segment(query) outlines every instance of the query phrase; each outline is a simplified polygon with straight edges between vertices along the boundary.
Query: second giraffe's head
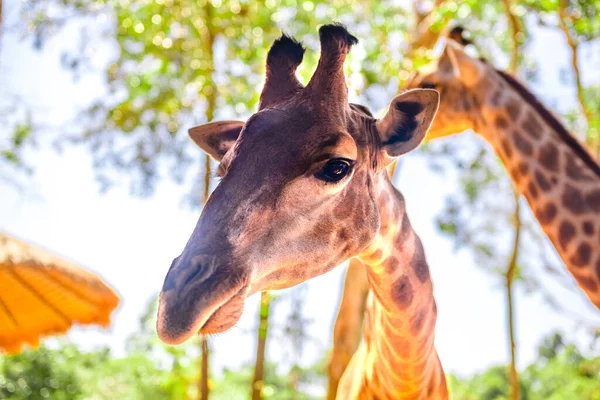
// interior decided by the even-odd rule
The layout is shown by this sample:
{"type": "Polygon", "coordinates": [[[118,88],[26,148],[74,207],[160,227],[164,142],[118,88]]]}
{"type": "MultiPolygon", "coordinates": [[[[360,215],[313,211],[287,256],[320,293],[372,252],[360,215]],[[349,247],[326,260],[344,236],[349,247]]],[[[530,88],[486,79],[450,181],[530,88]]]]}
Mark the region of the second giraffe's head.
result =
{"type": "Polygon", "coordinates": [[[325,25],[319,31],[321,54],[317,68],[306,87],[296,79],[296,69],[303,59],[304,47],[286,35],[275,41],[267,56],[265,85],[260,97],[259,111],[244,122],[217,122],[190,129],[190,135],[196,144],[220,162],[218,170],[221,181],[210,197],[189,240],[180,256],[174,260],[167,274],[161,294],[157,330],[162,341],[174,344],[183,342],[198,332],[203,334],[221,332],[233,326],[241,315],[245,298],[254,292],[290,287],[324,273],[366,248],[377,234],[380,226],[378,195],[385,167],[399,156],[417,147],[423,139],[438,107],[439,97],[435,90],[412,90],[394,98],[385,117],[376,120],[365,107],[348,103],[348,92],[343,69],[345,58],[357,39],[339,25],[325,25]]]}
{"type": "Polygon", "coordinates": [[[449,37],[443,52],[437,62],[425,68],[414,76],[407,84],[407,89],[426,88],[437,90],[441,96],[439,112],[428,133],[428,138],[436,138],[459,133],[468,129],[478,129],[485,107],[491,105],[497,105],[501,91],[502,79],[495,69],[485,61],[469,56],[461,44],[449,37]]]}

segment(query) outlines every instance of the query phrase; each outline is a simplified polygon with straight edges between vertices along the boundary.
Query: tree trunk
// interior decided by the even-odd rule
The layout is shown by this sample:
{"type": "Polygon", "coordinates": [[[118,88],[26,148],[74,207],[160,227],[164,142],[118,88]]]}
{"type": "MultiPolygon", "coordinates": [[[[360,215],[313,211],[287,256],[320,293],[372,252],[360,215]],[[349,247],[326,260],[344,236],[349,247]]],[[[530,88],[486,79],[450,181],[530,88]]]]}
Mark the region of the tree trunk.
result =
{"type": "Polygon", "coordinates": [[[264,373],[265,353],[268,328],[268,320],[271,300],[269,292],[262,292],[261,297],[259,321],[258,332],[257,349],[254,374],[252,385],[252,400],[260,400],[262,397],[262,389],[264,385],[264,373]]]}
{"type": "MultiPolygon", "coordinates": [[[[508,264],[505,277],[506,281],[507,307],[508,328],[510,351],[509,381],[510,387],[509,399],[514,400],[520,400],[520,386],[518,373],[516,365],[516,338],[514,326],[514,286],[513,288],[514,277],[516,273],[520,240],[520,234],[522,226],[520,212],[519,193],[513,188],[515,203],[514,219],[515,233],[511,257],[508,264]]],[[[512,45],[510,63],[510,72],[516,76],[519,62],[519,44],[518,35],[520,28],[518,18],[513,13],[511,7],[511,0],[503,0],[503,4],[508,23],[510,27],[510,32],[512,45]]]]}
{"type": "Polygon", "coordinates": [[[512,254],[507,268],[506,277],[507,303],[508,329],[510,346],[511,360],[509,370],[510,396],[510,400],[520,400],[520,387],[518,374],[516,364],[516,345],[514,323],[514,310],[513,285],[514,277],[516,272],[521,229],[520,206],[519,199],[520,195],[515,191],[515,212],[514,216],[515,220],[515,234],[512,254]]]}
{"type": "MultiPolygon", "coordinates": [[[[210,86],[211,90],[204,91],[206,97],[207,105],[205,112],[206,120],[209,122],[213,120],[216,107],[217,93],[217,89],[214,82],[214,72],[215,74],[213,51],[214,53],[214,39],[215,29],[212,23],[212,5],[208,1],[203,10],[206,23],[208,28],[202,38],[206,56],[205,59],[210,65],[208,79],[205,86],[210,86]]],[[[206,337],[202,337],[201,342],[202,353],[201,358],[201,374],[199,384],[199,398],[202,400],[208,400],[209,394],[209,349],[206,337]]],[[[210,193],[211,171],[211,164],[210,157],[207,153],[205,157],[205,169],[203,199],[203,204],[207,202],[210,193]]]]}
{"type": "Polygon", "coordinates": [[[207,339],[203,336],[200,341],[201,349],[201,374],[200,378],[198,391],[200,400],[207,400],[209,395],[208,376],[209,378],[209,351],[207,339]]]}

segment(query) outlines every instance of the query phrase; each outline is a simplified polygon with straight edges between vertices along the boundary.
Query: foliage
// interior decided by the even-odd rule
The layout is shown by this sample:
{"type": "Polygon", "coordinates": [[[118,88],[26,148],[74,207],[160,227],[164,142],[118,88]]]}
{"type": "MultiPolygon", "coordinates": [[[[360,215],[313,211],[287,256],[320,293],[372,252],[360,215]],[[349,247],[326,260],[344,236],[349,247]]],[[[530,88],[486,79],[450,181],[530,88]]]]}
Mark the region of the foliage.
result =
{"type": "MultiPolygon", "coordinates": [[[[144,399],[161,400],[187,398],[196,398],[197,392],[199,341],[192,341],[177,347],[166,345],[159,340],[155,332],[156,298],[148,303],[147,309],[140,321],[140,328],[128,341],[126,356],[118,357],[105,348],[85,353],[65,340],[41,346],[35,350],[28,350],[16,356],[0,356],[0,399],[55,399],[59,400],[96,399],[144,399]]],[[[262,392],[264,398],[283,399],[307,399],[318,398],[311,394],[317,388],[324,387],[324,359],[306,369],[295,365],[287,371],[269,362],[265,363],[265,385],[262,392]]],[[[250,398],[253,370],[252,364],[245,364],[235,370],[225,369],[220,377],[213,376],[209,381],[212,400],[250,398]]]]}
{"type": "MultiPolygon", "coordinates": [[[[200,2],[199,7],[192,1],[171,2],[165,1],[136,3],[120,2],[114,4],[118,58],[108,67],[106,76],[110,94],[95,102],[86,112],[89,122],[84,131],[76,139],[92,146],[98,168],[116,169],[123,173],[134,174],[135,192],[150,193],[159,177],[159,166],[167,164],[174,179],[182,180],[195,157],[187,153],[189,142],[184,128],[215,118],[232,117],[246,118],[256,106],[264,71],[264,61],[269,45],[281,32],[281,28],[305,40],[307,47],[311,48],[300,74],[306,80],[316,64],[315,26],[337,17],[350,25],[355,25],[351,11],[364,11],[367,15],[380,7],[353,1],[339,2],[329,5],[305,2],[299,8],[295,1],[266,1],[264,6],[259,2],[200,2]]],[[[381,67],[373,62],[365,62],[367,80],[376,78],[381,67]]],[[[380,41],[370,40],[365,58],[379,56],[380,41]]],[[[399,66],[397,61],[388,71],[397,70],[399,66]]]]}
{"type": "Polygon", "coordinates": [[[35,400],[53,398],[51,399],[65,400],[76,398],[82,394],[82,388],[73,365],[67,362],[72,359],[81,357],[81,353],[74,346],[65,346],[59,351],[54,351],[42,345],[37,351],[28,351],[16,356],[0,358],[0,399],[15,399],[30,398],[35,400]]]}
{"type": "MultiPolygon", "coordinates": [[[[105,349],[88,352],[83,352],[67,342],[61,342],[54,346],[45,345],[13,357],[5,356],[0,358],[0,399],[149,399],[186,398],[180,388],[191,385],[182,375],[174,374],[152,353],[143,353],[130,350],[125,357],[116,357],[105,349]]],[[[586,358],[574,344],[566,342],[561,334],[553,333],[539,346],[539,358],[525,369],[521,377],[522,400],[569,399],[594,400],[600,395],[600,357],[586,358]]],[[[267,362],[265,366],[265,379],[267,383],[263,390],[263,398],[280,399],[314,399],[314,385],[324,385],[324,359],[310,368],[296,367],[284,374],[273,364],[267,362]]],[[[506,366],[495,366],[469,379],[461,379],[449,374],[448,378],[453,398],[459,400],[494,400],[507,399],[509,387],[506,366]]],[[[253,371],[252,365],[241,365],[237,370],[226,369],[221,377],[212,382],[211,399],[220,400],[249,398],[253,371]]],[[[189,365],[183,368],[189,370],[194,369],[189,365]]],[[[148,334],[140,331],[140,335],[148,334]]]]}
{"type": "MultiPolygon", "coordinates": [[[[431,59],[430,43],[421,48],[417,23],[426,21],[434,39],[450,21],[467,26],[484,56],[509,53],[512,43],[505,29],[506,21],[501,2],[468,0],[435,2],[414,1],[414,11],[392,1],[366,2],[351,0],[322,1],[269,0],[264,3],[249,1],[132,1],[73,0],[47,1],[30,0],[21,6],[23,36],[34,38],[33,44],[39,49],[57,31],[75,18],[97,19],[95,32],[82,31],[80,48],[89,47],[89,42],[111,40],[117,56],[104,67],[108,93],[94,101],[83,113],[81,130],[69,138],[91,147],[99,181],[108,186],[113,172],[130,175],[134,193],[149,194],[167,169],[174,179],[181,181],[198,157],[188,151],[190,143],[185,134],[187,127],[214,118],[245,118],[255,109],[264,71],[264,59],[270,42],[284,30],[301,38],[309,49],[299,75],[306,81],[314,68],[317,58],[316,26],[336,19],[344,23],[361,38],[361,44],[350,54],[349,67],[351,89],[360,93],[359,100],[376,110],[383,108],[412,70],[418,69],[431,59]]],[[[537,17],[538,24],[560,28],[557,22],[561,9],[559,0],[521,0],[512,2],[510,12],[518,21],[517,42],[523,47],[529,37],[527,16],[537,17]]],[[[600,22],[598,2],[576,1],[567,3],[564,13],[567,17],[567,30],[578,44],[589,43],[598,37],[600,22]]],[[[583,100],[588,111],[587,134],[594,144],[598,136],[598,109],[591,100],[583,100]]],[[[66,65],[76,69],[85,62],[83,54],[71,54],[64,59],[80,61],[66,65]]],[[[581,95],[593,99],[594,95],[581,95]]]]}
{"type": "MultiPolygon", "coordinates": [[[[41,49],[48,36],[62,27],[68,20],[60,14],[82,17],[101,16],[112,21],[106,34],[114,39],[117,57],[105,67],[108,93],[95,101],[82,114],[82,130],[69,138],[91,147],[100,182],[110,184],[110,174],[115,171],[131,176],[134,193],[150,194],[165,167],[176,180],[182,180],[196,156],[188,154],[189,141],[184,133],[187,127],[214,118],[246,118],[256,106],[264,71],[264,59],[270,43],[284,30],[303,40],[309,50],[299,73],[306,82],[315,67],[318,56],[317,26],[337,19],[361,37],[361,43],[350,56],[348,71],[352,92],[360,92],[360,100],[376,110],[383,108],[412,70],[428,62],[432,53],[419,48],[407,54],[406,42],[411,28],[411,13],[394,2],[365,2],[349,0],[322,2],[287,0],[270,0],[265,3],[245,1],[224,2],[220,1],[124,1],[69,0],[62,2],[29,1],[23,6],[22,13],[28,30],[35,38],[34,44],[41,49]]],[[[438,33],[450,19],[465,23],[498,14],[497,2],[471,0],[460,4],[450,1],[434,10],[432,30],[438,33]]],[[[80,60],[67,66],[76,69],[86,61],[80,60]]],[[[87,32],[80,40],[90,41],[94,36],[87,32]]],[[[77,53],[64,58],[73,60],[83,57],[77,53]]],[[[90,47],[88,42],[78,48],[90,47]]]]}
{"type": "Polygon", "coordinates": [[[34,133],[36,129],[33,124],[31,112],[18,97],[11,97],[7,98],[0,98],[0,123],[4,128],[5,134],[0,135],[0,182],[5,182],[11,184],[16,187],[21,188],[19,182],[15,175],[21,173],[27,175],[32,172],[32,168],[25,158],[24,154],[27,148],[32,146],[35,142],[34,137],[34,133]]]}
{"type": "MultiPolygon", "coordinates": [[[[539,349],[539,358],[525,369],[520,380],[522,400],[571,399],[592,400],[600,397],[600,357],[585,358],[575,344],[564,344],[564,339],[560,333],[554,333],[545,338],[539,349]]],[[[501,400],[508,399],[509,385],[506,366],[494,366],[468,380],[460,379],[452,375],[448,377],[453,398],[457,400],[501,400]]]]}

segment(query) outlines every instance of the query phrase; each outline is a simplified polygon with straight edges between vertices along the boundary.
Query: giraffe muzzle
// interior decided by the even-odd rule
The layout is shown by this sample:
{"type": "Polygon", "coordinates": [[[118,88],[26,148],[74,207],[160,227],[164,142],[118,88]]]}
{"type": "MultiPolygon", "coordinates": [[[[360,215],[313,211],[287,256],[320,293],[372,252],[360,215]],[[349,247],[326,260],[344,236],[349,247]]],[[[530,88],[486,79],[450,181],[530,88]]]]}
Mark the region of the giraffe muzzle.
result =
{"type": "Polygon", "coordinates": [[[188,260],[183,255],[174,260],[168,273],[160,296],[157,326],[158,337],[164,342],[170,344],[181,344],[196,334],[211,334],[223,332],[232,327],[238,321],[242,314],[244,301],[247,295],[248,281],[245,274],[236,272],[240,269],[219,265],[218,257],[205,255],[195,256],[188,260]]]}

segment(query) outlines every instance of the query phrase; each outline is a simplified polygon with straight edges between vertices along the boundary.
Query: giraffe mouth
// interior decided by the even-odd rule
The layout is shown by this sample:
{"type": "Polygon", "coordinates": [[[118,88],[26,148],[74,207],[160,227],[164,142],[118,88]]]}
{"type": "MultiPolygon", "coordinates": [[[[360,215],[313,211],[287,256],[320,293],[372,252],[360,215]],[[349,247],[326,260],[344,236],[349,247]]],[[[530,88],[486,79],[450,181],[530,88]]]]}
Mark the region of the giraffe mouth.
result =
{"type": "Polygon", "coordinates": [[[246,296],[247,285],[243,285],[240,289],[233,289],[227,294],[223,293],[222,297],[216,301],[210,301],[212,296],[185,296],[179,297],[175,290],[169,290],[161,292],[159,304],[157,324],[157,332],[160,339],[167,344],[176,345],[185,342],[196,334],[207,335],[224,332],[234,326],[241,317],[246,296]]]}
{"type": "Polygon", "coordinates": [[[201,335],[210,335],[224,332],[232,328],[239,320],[243,312],[245,299],[242,294],[242,289],[232,297],[232,298],[220,306],[208,319],[200,328],[197,333],[201,335]]]}

